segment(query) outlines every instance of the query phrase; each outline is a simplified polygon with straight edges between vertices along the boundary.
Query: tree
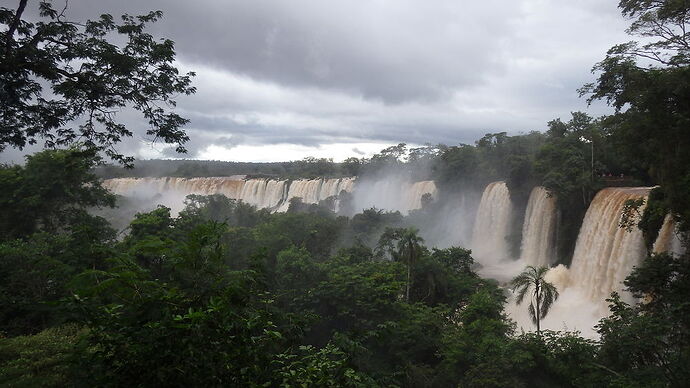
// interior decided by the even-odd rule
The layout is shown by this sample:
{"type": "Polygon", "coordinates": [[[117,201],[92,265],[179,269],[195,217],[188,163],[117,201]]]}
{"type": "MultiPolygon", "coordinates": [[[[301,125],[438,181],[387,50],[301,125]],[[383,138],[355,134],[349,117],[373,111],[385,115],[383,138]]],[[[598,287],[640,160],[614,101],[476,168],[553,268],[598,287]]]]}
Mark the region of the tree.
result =
{"type": "Polygon", "coordinates": [[[431,145],[430,143],[426,143],[424,146],[410,149],[408,157],[408,162],[413,163],[421,164],[422,165],[430,163],[433,159],[437,157],[441,151],[446,146],[440,145],[431,145]]]}
{"type": "Polygon", "coordinates": [[[596,328],[601,337],[601,349],[599,353],[599,362],[618,373],[622,380],[639,382],[640,386],[665,386],[678,387],[685,386],[690,376],[687,366],[690,361],[690,339],[687,334],[690,329],[690,304],[687,300],[687,296],[690,292],[690,261],[687,253],[679,258],[664,253],[647,258],[624,280],[627,288],[640,302],[631,305],[625,304],[615,292],[609,300],[611,315],[601,320],[596,328]]]}
{"type": "Polygon", "coordinates": [[[82,23],[66,20],[63,11],[55,10],[49,1],[39,1],[41,21],[31,22],[22,17],[29,0],[20,0],[17,10],[0,7],[0,21],[5,31],[0,37],[0,151],[6,147],[22,148],[43,138],[46,147],[63,146],[79,142],[88,148],[94,148],[129,167],[134,159],[120,153],[115,147],[123,138],[132,136],[132,131],[117,119],[117,113],[128,107],[140,112],[150,125],[146,133],[154,141],[160,140],[176,145],[176,152],[186,152],[184,144],[189,139],[181,127],[189,121],[168,109],[175,106],[174,94],[194,94],[195,88],[191,86],[192,72],[181,76],[173,64],[175,58],[174,43],[169,39],[157,40],[145,30],[147,25],[156,21],[163,15],[158,11],[139,16],[123,15],[118,24],[110,14],[101,15],[99,19],[82,23]]]}
{"type": "Polygon", "coordinates": [[[517,293],[516,304],[521,304],[528,292],[531,291],[530,300],[530,304],[528,310],[530,317],[537,327],[537,333],[540,334],[540,320],[545,318],[554,302],[558,299],[559,294],[554,285],[545,281],[544,277],[550,268],[544,267],[536,268],[532,266],[528,266],[523,272],[511,281],[512,290],[517,293]]]}
{"type": "MultiPolygon", "coordinates": [[[[541,179],[541,184],[549,190],[555,197],[562,215],[562,221],[559,228],[558,245],[559,257],[567,257],[571,255],[583,217],[594,195],[603,186],[596,171],[612,171],[600,161],[605,158],[599,155],[607,154],[608,147],[600,122],[581,112],[571,112],[571,119],[565,122],[560,119],[555,119],[548,122],[547,140],[537,153],[535,160],[535,170],[541,179]],[[593,152],[596,147],[597,151],[596,161],[593,152]]],[[[611,157],[606,157],[607,164],[615,165],[611,157]]]]}
{"type": "Polygon", "coordinates": [[[669,206],[674,213],[680,215],[680,228],[685,231],[690,230],[690,156],[686,151],[690,146],[690,133],[687,126],[690,121],[690,2],[681,0],[622,0],[618,3],[623,15],[633,21],[627,32],[642,39],[644,44],[633,41],[612,47],[604,60],[596,64],[593,70],[599,74],[596,82],[585,85],[580,91],[581,95],[589,95],[588,101],[603,100],[615,108],[615,113],[604,120],[604,125],[612,134],[626,156],[643,167],[667,195],[669,206]]]}
{"type": "Polygon", "coordinates": [[[114,206],[114,196],[101,186],[99,179],[91,170],[100,160],[93,150],[81,150],[72,148],[65,150],[46,150],[27,157],[26,166],[0,166],[0,213],[4,214],[0,219],[0,240],[19,238],[23,238],[39,231],[54,233],[68,229],[85,220],[86,208],[110,206],[114,206]]]}
{"type": "Polygon", "coordinates": [[[523,333],[514,339],[515,346],[528,353],[531,367],[525,374],[530,377],[528,386],[549,387],[610,387],[615,386],[636,387],[644,385],[613,385],[611,380],[614,375],[605,366],[598,364],[597,355],[599,349],[597,341],[581,337],[579,332],[543,330],[539,335],[533,332],[523,333]]]}
{"type": "Polygon", "coordinates": [[[424,146],[415,148],[410,148],[408,154],[407,163],[412,173],[412,179],[415,181],[428,179],[428,174],[435,160],[447,146],[441,145],[432,145],[427,142],[424,146]]]}
{"type": "Polygon", "coordinates": [[[441,249],[433,248],[431,256],[436,260],[441,263],[454,272],[461,273],[474,276],[475,274],[471,271],[474,264],[474,260],[471,255],[471,250],[458,247],[448,247],[450,248],[441,249]]]}
{"type": "Polygon", "coordinates": [[[623,15],[629,18],[637,18],[629,28],[627,32],[632,35],[651,38],[641,46],[635,41],[616,46],[610,50],[610,54],[617,54],[632,55],[654,61],[664,65],[673,66],[687,65],[690,61],[690,31],[687,27],[689,23],[690,5],[687,1],[669,0],[620,0],[619,5],[623,15]]]}
{"type": "Polygon", "coordinates": [[[420,257],[424,240],[418,234],[418,230],[414,228],[387,228],[379,240],[379,252],[388,252],[395,261],[405,262],[407,269],[406,294],[406,301],[410,301],[410,292],[412,276],[412,268],[420,257]]]}
{"type": "Polygon", "coordinates": [[[548,122],[548,141],[541,149],[537,157],[536,164],[537,169],[542,176],[544,185],[566,201],[571,206],[576,203],[578,209],[586,209],[598,187],[598,182],[595,178],[594,147],[600,147],[603,141],[599,123],[583,112],[571,112],[572,118],[567,122],[562,122],[559,118],[548,122]]]}
{"type": "Polygon", "coordinates": [[[0,264],[0,331],[13,334],[33,332],[61,321],[64,317],[56,302],[70,294],[69,281],[76,274],[86,269],[102,268],[106,259],[112,254],[111,248],[115,239],[115,232],[105,219],[89,214],[88,210],[93,207],[114,205],[114,196],[101,186],[99,180],[91,171],[98,158],[93,150],[46,150],[27,157],[26,166],[0,166],[0,264]]]}
{"type": "Polygon", "coordinates": [[[513,326],[503,312],[505,297],[495,283],[487,282],[468,298],[464,306],[454,318],[458,323],[447,326],[443,332],[443,345],[439,352],[443,357],[439,375],[452,377],[450,381],[435,386],[490,387],[509,387],[536,386],[533,384],[525,385],[520,380],[521,369],[526,369],[531,360],[515,351],[508,338],[513,334],[513,326]]]}
{"type": "Polygon", "coordinates": [[[332,158],[317,158],[312,156],[308,156],[299,161],[294,162],[300,177],[306,177],[313,178],[329,176],[333,176],[335,173],[335,166],[332,158]]]}
{"type": "Polygon", "coordinates": [[[480,156],[477,148],[466,144],[449,147],[442,151],[437,159],[434,168],[435,174],[434,179],[439,186],[452,187],[465,187],[476,182],[480,176],[479,172],[480,156]]]}
{"type": "Polygon", "coordinates": [[[420,302],[430,306],[446,305],[451,310],[457,309],[476,291],[478,286],[483,281],[470,269],[474,261],[469,250],[456,247],[450,247],[443,249],[433,248],[430,253],[423,250],[413,268],[410,296],[411,302],[420,302]]]}
{"type": "Polygon", "coordinates": [[[379,153],[372,156],[371,161],[376,162],[395,164],[403,162],[406,154],[407,154],[407,145],[404,143],[400,143],[397,145],[391,146],[384,149],[379,152],[379,153]]]}
{"type": "Polygon", "coordinates": [[[406,160],[406,156],[408,153],[408,149],[406,143],[398,143],[400,144],[385,148],[378,153],[372,156],[368,163],[364,167],[363,172],[368,173],[378,173],[387,168],[397,168],[403,166],[406,160]]]}
{"type": "Polygon", "coordinates": [[[355,157],[350,157],[346,159],[341,163],[341,168],[344,174],[350,176],[357,176],[362,164],[362,160],[355,157]]]}

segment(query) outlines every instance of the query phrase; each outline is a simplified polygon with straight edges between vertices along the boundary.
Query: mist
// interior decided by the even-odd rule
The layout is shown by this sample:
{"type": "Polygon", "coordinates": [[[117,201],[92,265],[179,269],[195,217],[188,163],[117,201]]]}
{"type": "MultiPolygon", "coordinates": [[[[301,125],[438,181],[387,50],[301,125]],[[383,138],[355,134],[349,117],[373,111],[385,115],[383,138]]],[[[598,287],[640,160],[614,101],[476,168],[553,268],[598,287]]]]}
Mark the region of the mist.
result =
{"type": "MultiPolygon", "coordinates": [[[[427,165],[416,169],[389,166],[370,173],[365,172],[355,178],[328,178],[288,180],[262,179],[247,179],[243,176],[198,178],[121,178],[106,180],[105,186],[126,197],[115,224],[122,228],[136,212],[154,209],[158,205],[166,205],[175,216],[184,208],[185,197],[190,194],[208,195],[219,194],[274,212],[290,212],[293,200],[316,207],[335,203],[328,210],[350,218],[368,209],[395,215],[393,225],[382,224],[367,237],[365,243],[373,249],[386,226],[415,228],[428,248],[462,247],[471,249],[480,276],[498,281],[508,297],[506,313],[515,320],[519,329],[527,331],[534,327],[525,306],[516,305],[509,282],[527,266],[552,266],[548,276],[561,295],[553,306],[553,312],[542,321],[542,328],[554,330],[577,330],[587,337],[597,337],[593,327],[608,311],[605,296],[614,291],[623,292],[622,281],[644,254],[641,232],[629,232],[618,227],[618,217],[626,200],[646,195],[649,189],[604,189],[595,199],[585,218],[576,247],[573,264],[570,269],[559,263],[555,248],[558,223],[554,199],[542,187],[531,190],[527,206],[515,204],[504,181],[491,182],[485,188],[453,186],[440,190],[432,179],[415,180],[430,177],[427,165]],[[510,238],[516,235],[522,238],[517,250],[511,247],[510,238]],[[524,209],[524,215],[518,214],[518,209],[524,209]],[[514,220],[524,220],[521,226],[514,220]]],[[[343,245],[350,244],[355,240],[342,236],[343,245]]]]}

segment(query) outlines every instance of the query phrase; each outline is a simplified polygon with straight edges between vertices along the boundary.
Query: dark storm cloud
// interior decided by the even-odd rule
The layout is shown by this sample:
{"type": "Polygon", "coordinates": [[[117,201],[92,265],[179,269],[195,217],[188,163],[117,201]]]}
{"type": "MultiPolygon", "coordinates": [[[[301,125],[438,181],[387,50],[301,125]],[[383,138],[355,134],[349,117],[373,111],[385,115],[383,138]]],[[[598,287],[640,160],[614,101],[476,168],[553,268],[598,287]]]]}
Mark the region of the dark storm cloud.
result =
{"type": "MultiPolygon", "coordinates": [[[[463,2],[447,0],[351,1],[290,0],[209,1],[157,0],[141,1],[71,0],[67,12],[70,19],[83,20],[102,14],[140,14],[156,8],[164,11],[164,18],[150,27],[153,35],[174,40],[181,70],[198,72],[194,81],[198,94],[178,97],[178,112],[192,121],[187,128],[190,139],[187,157],[203,157],[212,146],[225,150],[221,156],[230,160],[238,148],[267,146],[273,159],[281,161],[280,146],[309,147],[322,150],[330,144],[342,144],[343,153],[361,157],[376,144],[472,143],[487,132],[507,131],[513,133],[544,129],[547,120],[568,116],[570,111],[589,109],[575,89],[594,78],[588,71],[614,43],[625,41],[624,24],[615,7],[615,2],[538,0],[463,2]]],[[[122,119],[136,135],[121,145],[122,151],[143,157],[176,156],[169,146],[150,143],[144,135],[147,123],[133,112],[123,112],[122,119]]],[[[589,108],[591,114],[604,113],[605,109],[600,105],[589,108]]],[[[55,0],[56,8],[65,3],[55,0]]]]}
{"type": "Polygon", "coordinates": [[[375,1],[357,2],[300,0],[286,1],[253,0],[249,1],[211,1],[157,0],[141,2],[127,1],[72,1],[70,5],[70,15],[81,19],[97,15],[105,10],[114,13],[142,13],[152,9],[165,10],[164,20],[153,27],[157,33],[173,39],[183,60],[212,65],[258,79],[289,85],[336,89],[390,102],[398,102],[414,99],[428,100],[444,97],[453,89],[478,84],[488,72],[502,71],[503,63],[494,54],[511,31],[510,18],[518,12],[518,2],[488,0],[480,4],[445,1],[420,2],[414,1],[375,1]]]}
{"type": "MultiPolygon", "coordinates": [[[[259,145],[264,144],[293,144],[312,147],[331,142],[354,142],[370,140],[370,137],[353,135],[354,131],[347,129],[324,130],[317,127],[281,126],[275,125],[247,124],[239,123],[231,119],[215,118],[212,125],[204,125],[209,121],[193,119],[194,127],[203,129],[193,129],[198,138],[190,141],[190,145],[209,142],[229,148],[241,144],[259,145]],[[233,137],[220,136],[231,132],[233,137]]],[[[412,144],[437,143],[443,143],[452,138],[458,142],[472,142],[486,133],[499,130],[495,128],[485,128],[467,133],[459,137],[455,126],[445,126],[438,124],[431,124],[421,128],[416,126],[368,124],[377,128],[376,140],[390,143],[407,142],[412,144]]]]}

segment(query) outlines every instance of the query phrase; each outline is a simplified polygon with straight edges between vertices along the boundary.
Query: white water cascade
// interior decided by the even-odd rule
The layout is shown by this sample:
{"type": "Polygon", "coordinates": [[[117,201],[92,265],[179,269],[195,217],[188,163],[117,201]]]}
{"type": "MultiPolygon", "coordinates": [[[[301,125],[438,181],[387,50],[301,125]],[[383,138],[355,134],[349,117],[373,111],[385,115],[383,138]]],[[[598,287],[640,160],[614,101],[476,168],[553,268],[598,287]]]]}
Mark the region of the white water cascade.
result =
{"type": "Polygon", "coordinates": [[[543,187],[537,186],[531,192],[526,210],[524,222],[522,230],[522,241],[520,258],[526,265],[539,266],[548,266],[556,260],[555,256],[557,225],[558,219],[557,215],[555,198],[549,196],[547,190],[543,187]]]}
{"type": "MultiPolygon", "coordinates": [[[[574,254],[570,268],[560,265],[551,268],[544,279],[555,285],[561,295],[541,324],[542,328],[554,330],[578,330],[586,337],[597,338],[594,326],[598,320],[609,313],[605,299],[615,290],[628,302],[632,302],[632,296],[625,292],[621,292],[624,288],[623,281],[630,273],[633,267],[641,262],[646,254],[642,233],[638,228],[634,227],[630,230],[619,227],[626,200],[645,198],[649,192],[650,188],[605,188],[597,194],[587,210],[578,235],[574,254]]],[[[506,311],[517,323],[519,328],[526,330],[534,329],[524,305],[517,306],[512,299],[506,306],[506,311]]],[[[523,257],[525,245],[528,241],[523,241],[523,257]]],[[[527,232],[522,237],[528,239],[527,232]]]]}
{"type": "Polygon", "coordinates": [[[623,281],[630,273],[633,267],[639,263],[645,257],[646,251],[641,230],[635,227],[630,230],[620,227],[621,217],[626,201],[647,197],[650,188],[605,188],[597,194],[586,212],[577,240],[570,270],[569,283],[582,289],[586,295],[594,301],[602,301],[614,291],[620,291],[624,288],[623,281]]]}
{"type": "Polygon", "coordinates": [[[653,252],[658,253],[667,252],[676,255],[680,255],[685,252],[676,224],[671,214],[667,214],[665,217],[664,222],[660,230],[657,238],[653,246],[653,252]]]}
{"type": "Polygon", "coordinates": [[[508,188],[505,182],[500,181],[489,184],[483,192],[478,211],[476,215],[471,246],[474,256],[480,263],[485,264],[496,263],[502,260],[509,258],[509,247],[506,238],[510,232],[510,227],[513,214],[513,206],[511,202],[508,188]]]}
{"type": "Polygon", "coordinates": [[[429,194],[433,198],[437,198],[437,188],[434,181],[421,181],[411,184],[404,192],[405,194],[403,200],[403,209],[409,211],[415,209],[420,209],[422,206],[422,198],[425,194],[429,194]]]}
{"type": "MultiPolygon", "coordinates": [[[[269,179],[246,179],[242,176],[230,177],[186,178],[165,177],[161,178],[122,178],[108,179],[103,182],[104,186],[116,194],[132,197],[162,195],[169,193],[174,194],[174,198],[167,202],[180,201],[181,197],[191,194],[207,195],[216,194],[223,194],[229,198],[239,200],[258,207],[279,211],[284,211],[288,209],[290,198],[301,197],[303,202],[311,204],[339,194],[342,190],[352,192],[354,185],[354,178],[301,180],[292,181],[269,179]]],[[[163,203],[175,207],[175,203],[163,203]]]]}
{"type": "MultiPolygon", "coordinates": [[[[171,177],[151,178],[117,178],[104,180],[103,185],[116,194],[132,197],[152,197],[156,195],[164,196],[164,204],[177,207],[174,201],[181,203],[184,196],[191,194],[207,195],[219,194],[263,208],[281,212],[287,211],[291,199],[299,197],[304,203],[314,204],[331,197],[336,197],[343,191],[349,192],[358,191],[358,196],[373,200],[372,204],[367,201],[357,211],[374,206],[386,210],[398,210],[404,213],[420,208],[423,195],[429,193],[434,199],[437,195],[437,189],[433,181],[406,182],[388,181],[376,182],[373,187],[366,185],[358,188],[355,178],[313,179],[304,179],[291,181],[271,179],[244,179],[244,175],[230,177],[184,178],[171,177]],[[170,194],[175,198],[166,198],[170,194]]],[[[335,203],[336,209],[339,203],[336,199],[335,203]]]]}
{"type": "Polygon", "coordinates": [[[408,213],[412,210],[421,208],[421,200],[424,194],[430,194],[432,198],[437,198],[437,189],[434,181],[426,181],[410,182],[408,179],[400,177],[386,177],[378,180],[366,179],[356,182],[353,192],[353,201],[354,211],[359,212],[373,207],[380,209],[391,211],[399,211],[404,214],[408,213]]]}

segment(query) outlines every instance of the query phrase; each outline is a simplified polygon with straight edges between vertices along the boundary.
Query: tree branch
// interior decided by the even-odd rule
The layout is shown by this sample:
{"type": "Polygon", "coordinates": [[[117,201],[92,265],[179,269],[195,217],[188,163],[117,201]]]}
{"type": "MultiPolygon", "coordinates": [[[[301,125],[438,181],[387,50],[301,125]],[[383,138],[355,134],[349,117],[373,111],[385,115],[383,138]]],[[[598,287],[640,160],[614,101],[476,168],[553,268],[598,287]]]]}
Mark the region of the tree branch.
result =
{"type": "Polygon", "coordinates": [[[6,46],[6,51],[9,52],[13,38],[14,33],[18,27],[21,20],[21,16],[23,13],[27,4],[28,0],[20,0],[20,3],[16,12],[13,20],[6,34],[7,35],[6,46]]]}

